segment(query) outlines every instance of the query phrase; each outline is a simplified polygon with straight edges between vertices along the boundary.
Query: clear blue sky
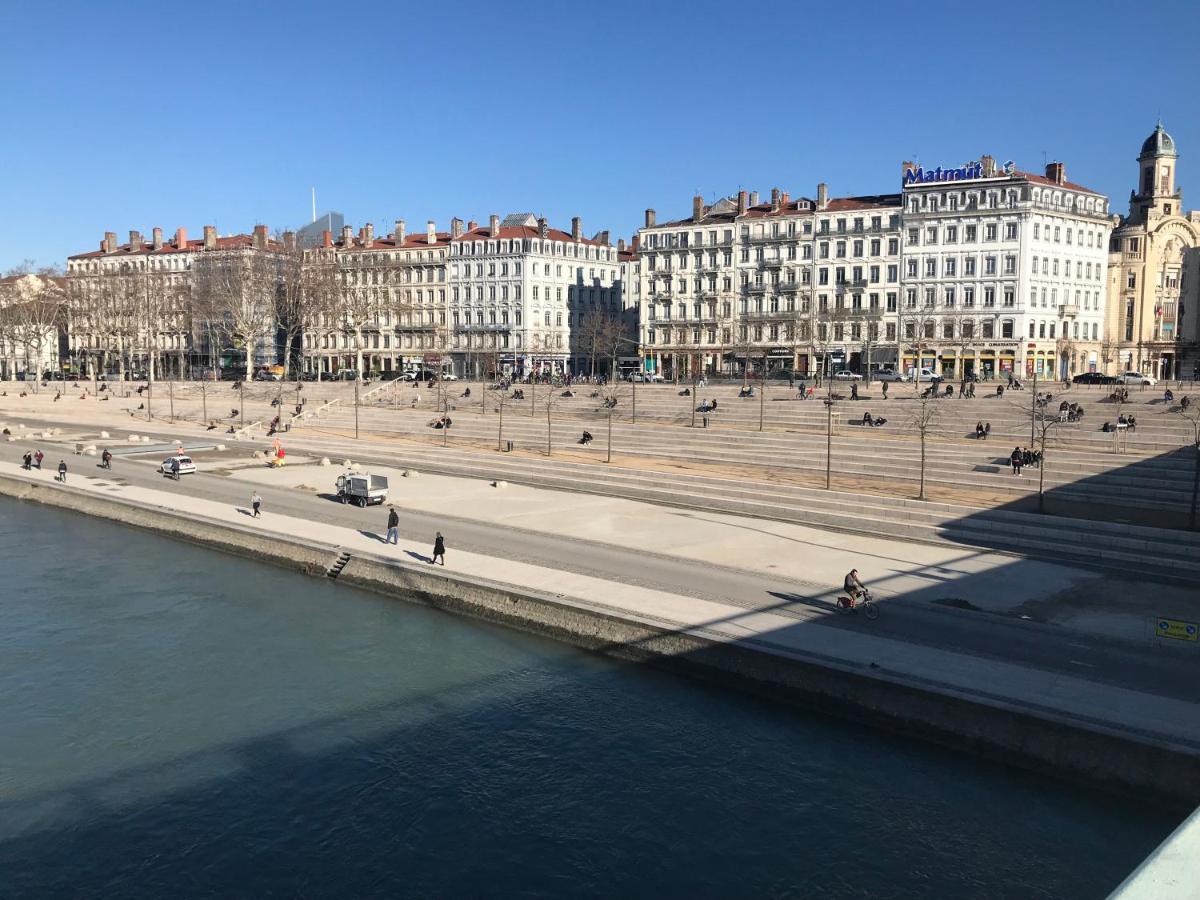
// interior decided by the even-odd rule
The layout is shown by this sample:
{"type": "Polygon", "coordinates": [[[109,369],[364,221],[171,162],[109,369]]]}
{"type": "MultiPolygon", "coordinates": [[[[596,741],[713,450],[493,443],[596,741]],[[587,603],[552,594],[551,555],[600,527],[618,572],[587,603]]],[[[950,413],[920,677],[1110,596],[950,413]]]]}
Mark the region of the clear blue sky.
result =
{"type": "Polygon", "coordinates": [[[401,216],[413,228],[519,210],[545,214],[560,228],[581,214],[586,232],[633,233],[648,205],[664,216],[686,215],[696,189],[707,197],[775,186],[810,197],[823,179],[835,195],[895,190],[902,159],[956,163],[988,153],[1037,171],[1045,155],[1066,161],[1068,177],[1109,194],[1122,212],[1136,173],[1133,159],[1159,114],[1182,150],[1180,178],[1188,208],[1200,208],[1200,2],[943,4],[841,3],[516,4],[510,3],[30,3],[0,0],[0,271],[28,257],[47,264],[96,247],[104,231],[199,229],[213,223],[223,232],[302,225],[310,215],[309,188],[316,185],[319,207],[341,210],[356,228],[369,220],[383,233],[401,216]]]}

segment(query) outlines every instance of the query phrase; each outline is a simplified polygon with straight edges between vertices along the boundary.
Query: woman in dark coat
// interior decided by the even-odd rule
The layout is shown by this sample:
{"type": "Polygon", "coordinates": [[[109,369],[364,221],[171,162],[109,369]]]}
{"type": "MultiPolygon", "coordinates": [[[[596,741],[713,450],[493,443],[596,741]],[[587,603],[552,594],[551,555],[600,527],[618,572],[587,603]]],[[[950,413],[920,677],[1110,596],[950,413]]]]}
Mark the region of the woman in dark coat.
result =
{"type": "Polygon", "coordinates": [[[437,564],[439,557],[442,565],[445,566],[444,554],[445,556],[445,548],[443,535],[437,531],[431,561],[432,564],[437,564]]]}

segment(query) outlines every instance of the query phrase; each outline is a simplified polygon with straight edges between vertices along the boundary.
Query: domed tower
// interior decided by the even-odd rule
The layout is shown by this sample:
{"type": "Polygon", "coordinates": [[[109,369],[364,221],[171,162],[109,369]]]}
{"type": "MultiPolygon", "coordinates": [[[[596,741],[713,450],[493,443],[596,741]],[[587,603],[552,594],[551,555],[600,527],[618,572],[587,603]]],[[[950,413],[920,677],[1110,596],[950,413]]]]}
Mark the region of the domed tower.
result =
{"type": "Polygon", "coordinates": [[[1175,142],[1159,122],[1153,133],[1144,141],[1138,158],[1139,170],[1139,190],[1131,194],[1130,217],[1133,222],[1145,222],[1152,211],[1164,216],[1180,215],[1182,206],[1181,194],[1176,190],[1175,180],[1178,155],[1176,151],[1175,142]]]}

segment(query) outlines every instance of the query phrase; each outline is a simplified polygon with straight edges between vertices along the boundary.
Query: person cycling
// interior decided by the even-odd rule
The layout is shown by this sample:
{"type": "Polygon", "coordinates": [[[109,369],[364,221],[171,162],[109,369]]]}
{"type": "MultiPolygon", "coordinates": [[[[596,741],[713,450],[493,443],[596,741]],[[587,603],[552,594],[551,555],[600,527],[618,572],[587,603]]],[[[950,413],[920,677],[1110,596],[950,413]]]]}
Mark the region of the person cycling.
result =
{"type": "Polygon", "coordinates": [[[849,597],[851,601],[851,607],[862,596],[867,592],[864,584],[859,580],[857,569],[852,569],[845,577],[843,586],[846,593],[849,597]]]}

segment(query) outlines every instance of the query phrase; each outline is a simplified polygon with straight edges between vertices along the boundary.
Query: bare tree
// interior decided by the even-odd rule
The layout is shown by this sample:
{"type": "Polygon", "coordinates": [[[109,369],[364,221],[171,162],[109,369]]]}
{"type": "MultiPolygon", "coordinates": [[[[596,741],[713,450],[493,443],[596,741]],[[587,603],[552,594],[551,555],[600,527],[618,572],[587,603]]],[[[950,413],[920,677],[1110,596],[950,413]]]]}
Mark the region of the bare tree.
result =
{"type": "Polygon", "coordinates": [[[935,431],[942,409],[942,401],[938,399],[935,390],[921,390],[919,381],[914,381],[914,399],[916,404],[910,417],[909,426],[918,436],[920,449],[919,470],[919,485],[918,500],[927,501],[926,487],[927,438],[935,431]]]}
{"type": "Polygon", "coordinates": [[[1040,455],[1039,467],[1038,501],[1038,513],[1045,513],[1044,497],[1044,486],[1049,438],[1064,424],[1064,419],[1056,412],[1050,408],[1050,395],[1038,396],[1036,374],[1030,393],[1030,402],[1028,406],[1023,403],[1017,404],[1031,424],[1031,442],[1040,455]]]}
{"type": "Polygon", "coordinates": [[[0,303],[5,309],[6,330],[14,346],[22,346],[27,374],[33,368],[33,390],[37,391],[43,372],[50,364],[52,358],[57,359],[58,335],[65,322],[66,298],[65,288],[59,279],[31,274],[25,274],[6,281],[0,303]],[[47,344],[51,345],[53,352],[47,355],[47,344]]]}
{"type": "Polygon", "coordinates": [[[193,264],[193,302],[213,333],[220,336],[231,348],[244,355],[247,377],[253,369],[255,351],[259,344],[268,341],[273,328],[278,284],[273,260],[264,253],[248,250],[226,250],[201,253],[193,264]]]}
{"type": "Polygon", "coordinates": [[[300,345],[305,329],[323,320],[335,309],[340,293],[337,263],[329,253],[318,250],[307,250],[299,244],[294,234],[289,232],[279,236],[272,247],[277,283],[274,293],[274,317],[282,337],[284,380],[294,371],[298,379],[304,350],[300,345]]]}

